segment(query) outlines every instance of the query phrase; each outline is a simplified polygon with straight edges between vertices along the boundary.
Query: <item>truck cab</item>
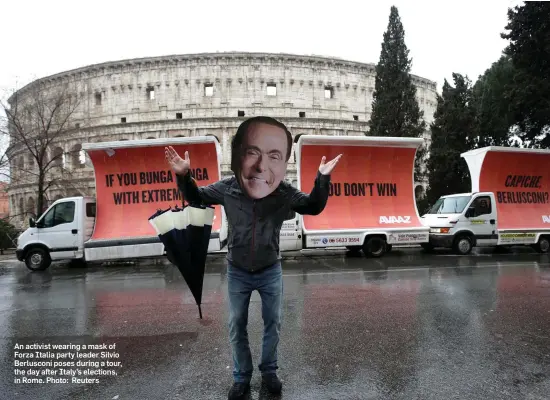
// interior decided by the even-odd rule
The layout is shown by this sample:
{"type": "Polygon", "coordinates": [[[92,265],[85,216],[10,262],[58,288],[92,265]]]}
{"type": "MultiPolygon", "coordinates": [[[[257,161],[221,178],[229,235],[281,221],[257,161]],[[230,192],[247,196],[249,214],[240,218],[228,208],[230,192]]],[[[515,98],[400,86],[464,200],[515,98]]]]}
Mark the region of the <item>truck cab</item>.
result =
{"type": "Polygon", "coordinates": [[[29,222],[29,227],[19,237],[17,243],[16,256],[19,261],[24,261],[29,270],[44,270],[48,268],[53,260],[72,259],[84,259],[84,242],[90,238],[94,229],[96,204],[94,197],[70,197],[57,200],[35,221],[31,218],[29,222]]]}
{"type": "Polygon", "coordinates": [[[478,193],[466,193],[443,196],[437,200],[427,214],[423,215],[421,219],[425,225],[430,227],[429,242],[421,245],[427,250],[431,250],[436,247],[452,248],[455,253],[462,255],[469,254],[475,246],[496,246],[498,241],[497,220],[497,213],[494,194],[490,192],[480,192],[478,193]]]}

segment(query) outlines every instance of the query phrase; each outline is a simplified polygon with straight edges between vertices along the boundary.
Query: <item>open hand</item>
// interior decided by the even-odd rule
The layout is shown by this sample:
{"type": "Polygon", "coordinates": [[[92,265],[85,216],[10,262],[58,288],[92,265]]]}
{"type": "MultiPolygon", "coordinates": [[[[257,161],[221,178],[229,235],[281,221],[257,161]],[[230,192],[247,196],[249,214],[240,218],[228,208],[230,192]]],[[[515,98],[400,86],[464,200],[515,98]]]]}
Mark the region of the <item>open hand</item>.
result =
{"type": "Polygon", "coordinates": [[[173,148],[174,147],[170,146],[165,148],[165,156],[170,166],[176,174],[181,175],[185,175],[189,171],[190,167],[190,161],[188,151],[185,151],[184,158],[183,160],[173,148]]]}
{"type": "Polygon", "coordinates": [[[339,154],[337,157],[325,164],[326,158],[324,155],[322,158],[321,163],[319,167],[319,172],[323,175],[330,175],[332,171],[338,162],[342,155],[343,154],[339,154]]]}

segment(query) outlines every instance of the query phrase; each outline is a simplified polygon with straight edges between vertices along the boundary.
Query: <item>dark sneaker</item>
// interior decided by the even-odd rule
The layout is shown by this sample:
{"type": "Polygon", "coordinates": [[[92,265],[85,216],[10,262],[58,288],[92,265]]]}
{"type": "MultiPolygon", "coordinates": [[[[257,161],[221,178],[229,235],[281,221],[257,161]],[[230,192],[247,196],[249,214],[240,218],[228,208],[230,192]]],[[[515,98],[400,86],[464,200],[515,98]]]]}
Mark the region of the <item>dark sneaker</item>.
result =
{"type": "Polygon", "coordinates": [[[275,394],[280,394],[282,389],[282,384],[277,375],[275,374],[264,374],[266,375],[262,375],[262,383],[267,389],[270,393],[275,394]]]}
{"type": "Polygon", "coordinates": [[[228,394],[228,400],[244,400],[249,398],[250,391],[250,387],[249,383],[245,383],[235,382],[231,388],[228,394]]]}

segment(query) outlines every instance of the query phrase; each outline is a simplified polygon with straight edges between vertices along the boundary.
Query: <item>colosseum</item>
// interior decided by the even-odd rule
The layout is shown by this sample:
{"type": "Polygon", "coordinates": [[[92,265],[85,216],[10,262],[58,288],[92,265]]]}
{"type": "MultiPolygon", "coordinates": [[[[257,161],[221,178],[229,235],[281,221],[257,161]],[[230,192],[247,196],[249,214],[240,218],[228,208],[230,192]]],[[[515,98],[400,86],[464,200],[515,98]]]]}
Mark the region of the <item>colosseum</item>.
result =
{"type": "MultiPolygon", "coordinates": [[[[51,202],[62,197],[76,195],[94,195],[93,169],[81,148],[81,143],[88,142],[214,135],[220,142],[223,154],[222,174],[229,175],[230,141],[238,126],[244,119],[257,115],[268,115],[281,119],[295,136],[302,134],[367,135],[375,81],[375,65],[318,56],[237,52],[227,53],[176,55],[109,62],[88,66],[46,77],[31,83],[17,92],[19,99],[24,102],[26,92],[39,82],[48,87],[56,87],[70,82],[84,98],[74,114],[65,137],[49,149],[50,153],[59,157],[57,173],[68,177],[64,184],[51,187],[47,193],[47,201],[51,202]]],[[[15,179],[9,188],[10,214],[16,216],[17,225],[24,225],[35,208],[35,187],[26,180],[15,179]]],[[[417,99],[427,124],[432,121],[436,105],[436,82],[413,75],[412,79],[417,89],[417,99]]],[[[32,160],[22,147],[12,146],[9,150],[12,161],[12,177],[33,170],[32,160]]],[[[296,168],[291,157],[287,177],[293,183],[296,179],[296,168]]],[[[416,189],[422,191],[426,182],[418,182],[416,189]]],[[[429,145],[429,131],[424,136],[429,145]]]]}

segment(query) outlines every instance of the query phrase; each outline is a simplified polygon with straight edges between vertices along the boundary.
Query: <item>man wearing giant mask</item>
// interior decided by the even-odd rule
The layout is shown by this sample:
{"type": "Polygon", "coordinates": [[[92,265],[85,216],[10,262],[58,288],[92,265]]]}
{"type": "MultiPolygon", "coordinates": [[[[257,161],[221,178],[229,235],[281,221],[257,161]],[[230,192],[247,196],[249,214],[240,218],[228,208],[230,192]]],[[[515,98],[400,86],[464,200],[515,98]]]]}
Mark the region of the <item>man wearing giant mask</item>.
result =
{"type": "Polygon", "coordinates": [[[229,327],[234,366],[233,371],[234,383],[228,394],[229,400],[245,398],[249,392],[253,366],[247,332],[248,311],[251,293],[255,290],[259,292],[262,302],[262,316],[264,323],[264,331],[261,362],[258,367],[262,374],[262,382],[271,393],[280,393],[282,385],[277,375],[277,348],[279,341],[283,286],[282,270],[279,252],[279,236],[282,225],[293,213],[317,215],[325,209],[329,193],[330,174],[342,155],[327,163],[322,158],[312,191],[308,194],[299,191],[283,180],[285,175],[292,149],[293,138],[285,125],[270,117],[254,117],[243,122],[239,127],[232,141],[231,168],[235,176],[199,188],[190,175],[190,158],[187,150],[183,159],[170,147],[166,149],[166,158],[177,176],[177,183],[186,200],[211,205],[219,204],[224,206],[230,228],[227,257],[228,265],[229,327]]]}

